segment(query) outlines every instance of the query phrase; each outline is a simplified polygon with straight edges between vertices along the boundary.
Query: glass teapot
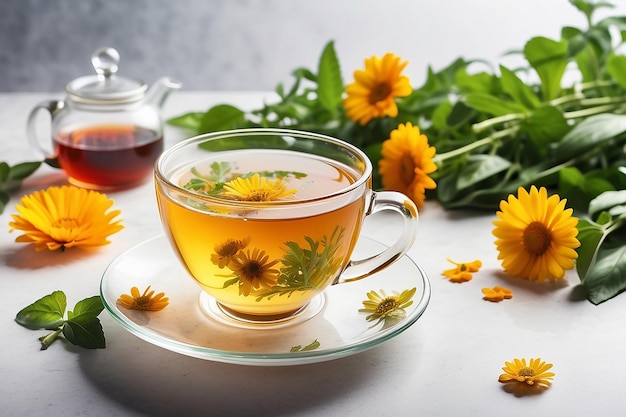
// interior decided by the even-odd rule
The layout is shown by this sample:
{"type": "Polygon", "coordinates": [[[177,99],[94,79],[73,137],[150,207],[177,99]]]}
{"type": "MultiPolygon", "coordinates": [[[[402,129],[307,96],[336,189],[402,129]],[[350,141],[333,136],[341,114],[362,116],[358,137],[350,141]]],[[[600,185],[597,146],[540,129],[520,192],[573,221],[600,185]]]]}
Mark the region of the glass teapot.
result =
{"type": "Polygon", "coordinates": [[[43,156],[48,164],[61,168],[66,172],[70,183],[82,187],[101,190],[111,190],[129,188],[142,183],[151,176],[154,162],[163,150],[163,123],[160,113],[161,108],[170,92],[181,88],[182,84],[167,77],[161,78],[149,89],[143,81],[117,76],[119,53],[114,48],[104,47],[96,50],[90,58],[97,74],[77,78],[66,85],[66,96],[64,100],[51,100],[40,103],[31,111],[27,123],[27,135],[32,147],[43,156]],[[38,136],[38,114],[42,111],[49,112],[51,120],[52,152],[47,137],[48,146],[43,145],[44,139],[38,136]]]}

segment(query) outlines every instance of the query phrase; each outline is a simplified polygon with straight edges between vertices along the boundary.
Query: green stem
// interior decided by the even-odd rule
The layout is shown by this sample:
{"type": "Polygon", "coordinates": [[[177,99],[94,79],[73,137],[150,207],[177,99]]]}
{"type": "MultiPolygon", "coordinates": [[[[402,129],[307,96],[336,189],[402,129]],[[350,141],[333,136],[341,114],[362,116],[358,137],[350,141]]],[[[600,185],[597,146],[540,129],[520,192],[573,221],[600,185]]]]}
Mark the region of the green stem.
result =
{"type": "Polygon", "coordinates": [[[445,161],[470,152],[481,147],[489,145],[502,138],[516,133],[519,128],[516,126],[496,132],[486,137],[461,147],[435,156],[432,160],[438,165],[445,161]]]}
{"type": "Polygon", "coordinates": [[[603,105],[575,111],[566,112],[563,114],[566,119],[573,119],[582,118],[598,114],[609,112],[620,107],[615,104],[607,104],[603,105]]]}
{"type": "Polygon", "coordinates": [[[524,119],[525,115],[520,113],[514,113],[512,114],[508,114],[492,118],[472,125],[472,129],[474,133],[479,133],[487,129],[502,123],[524,119]]]}
{"type": "Polygon", "coordinates": [[[63,329],[63,325],[53,332],[48,334],[48,335],[40,337],[39,340],[41,341],[42,347],[41,345],[41,350],[46,350],[56,339],[62,331],[63,329]]]}

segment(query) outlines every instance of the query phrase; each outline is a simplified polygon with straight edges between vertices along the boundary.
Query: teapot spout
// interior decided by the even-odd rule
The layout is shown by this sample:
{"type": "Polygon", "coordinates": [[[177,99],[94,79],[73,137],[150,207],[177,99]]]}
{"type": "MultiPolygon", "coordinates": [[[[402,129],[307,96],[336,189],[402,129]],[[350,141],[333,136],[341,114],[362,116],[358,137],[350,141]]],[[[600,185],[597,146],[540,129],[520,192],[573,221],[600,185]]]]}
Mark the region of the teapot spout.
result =
{"type": "Polygon", "coordinates": [[[174,80],[168,77],[162,77],[156,81],[146,94],[146,102],[151,105],[159,109],[162,108],[163,105],[168,96],[172,91],[180,89],[182,87],[182,83],[176,80],[174,80]]]}

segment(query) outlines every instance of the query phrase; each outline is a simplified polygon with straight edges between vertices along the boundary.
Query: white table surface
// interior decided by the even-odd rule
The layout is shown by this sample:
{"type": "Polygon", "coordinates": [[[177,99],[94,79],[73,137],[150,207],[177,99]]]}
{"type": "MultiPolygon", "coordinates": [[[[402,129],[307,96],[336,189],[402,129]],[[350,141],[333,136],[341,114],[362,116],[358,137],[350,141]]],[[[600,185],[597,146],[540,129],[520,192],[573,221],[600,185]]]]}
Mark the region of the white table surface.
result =
{"type": "MultiPolygon", "coordinates": [[[[424,315],[404,333],[372,349],[340,360],[288,367],[255,367],[211,362],[174,353],[144,341],[122,328],[105,310],[100,316],[106,336],[106,350],[85,350],[57,340],[47,351],[40,351],[37,338],[46,331],[31,331],[13,321],[18,310],[58,288],[66,293],[70,309],[80,299],[98,294],[101,276],[108,263],[132,246],[162,232],[151,182],[131,190],[108,194],[122,212],[125,228],[111,237],[111,244],[91,252],[80,250],[36,253],[31,246],[13,242],[18,233],[8,233],[10,217],[21,194],[65,183],[62,172],[43,166],[12,199],[0,218],[0,416],[283,416],[516,416],[573,415],[622,416],[626,402],[623,372],[626,368],[626,294],[595,307],[578,294],[578,278],[572,270],[563,284],[541,285],[508,278],[500,270],[491,232],[495,213],[444,212],[437,204],[429,201],[421,212],[418,240],[408,254],[428,273],[432,286],[432,299],[424,315]],[[519,397],[506,392],[497,380],[505,360],[539,357],[554,364],[554,386],[538,395],[519,397]],[[448,267],[447,257],[460,261],[482,260],[483,267],[470,282],[455,285],[440,275],[448,267]],[[500,285],[513,289],[514,298],[495,304],[482,300],[481,288],[500,285]]],[[[41,100],[55,96],[38,94],[0,94],[0,160],[12,163],[34,159],[25,136],[25,122],[30,109],[41,100]]],[[[207,93],[179,91],[171,96],[164,108],[165,117],[206,109],[213,104],[228,103],[248,108],[258,108],[265,97],[260,93],[207,93]]],[[[384,242],[391,238],[393,227],[387,227],[388,218],[369,218],[363,234],[384,242]]],[[[166,139],[170,144],[184,137],[181,131],[166,127],[166,139]]]]}

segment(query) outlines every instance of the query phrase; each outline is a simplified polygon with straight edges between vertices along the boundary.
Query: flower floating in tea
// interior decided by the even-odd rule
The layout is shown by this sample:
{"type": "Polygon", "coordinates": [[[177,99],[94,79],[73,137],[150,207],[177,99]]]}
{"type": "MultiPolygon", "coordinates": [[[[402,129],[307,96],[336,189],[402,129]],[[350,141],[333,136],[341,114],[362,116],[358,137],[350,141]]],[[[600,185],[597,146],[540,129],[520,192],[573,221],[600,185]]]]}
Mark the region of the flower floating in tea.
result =
{"type": "Polygon", "coordinates": [[[232,257],[230,267],[237,278],[228,282],[228,286],[237,283],[240,295],[248,296],[251,293],[263,288],[268,289],[276,285],[280,270],[272,268],[278,263],[278,260],[270,260],[266,252],[257,248],[252,249],[254,250],[240,251],[236,255],[232,257]]]}
{"type": "Polygon", "coordinates": [[[289,295],[296,291],[306,291],[321,287],[326,280],[333,277],[332,273],[338,271],[340,267],[340,259],[335,255],[343,236],[343,229],[336,227],[330,237],[324,236],[320,241],[316,241],[307,236],[303,237],[309,247],[302,247],[297,243],[292,241],[284,242],[285,252],[282,257],[271,260],[266,251],[256,247],[244,250],[251,242],[250,238],[240,239],[230,239],[217,247],[215,253],[211,254],[211,261],[220,267],[230,269],[231,273],[223,285],[223,289],[236,284],[239,290],[239,295],[247,296],[252,295],[256,296],[258,301],[271,298],[277,295],[289,295]],[[275,268],[280,265],[279,269],[275,268]]]}
{"type": "Polygon", "coordinates": [[[504,271],[512,276],[539,282],[562,279],[567,269],[572,269],[578,256],[576,250],[580,245],[577,235],[578,218],[572,216],[573,209],[565,209],[566,200],[555,194],[549,197],[545,188],[532,186],[529,192],[520,186],[518,190],[518,196],[511,195],[500,203],[500,210],[496,213],[499,218],[492,223],[496,226],[492,234],[497,238],[495,242],[504,271]]]}
{"type": "Polygon", "coordinates": [[[513,295],[511,290],[503,287],[497,286],[492,287],[494,288],[484,288],[481,290],[484,295],[484,299],[488,301],[495,302],[499,302],[505,299],[512,299],[513,295]]]}
{"type": "Polygon", "coordinates": [[[415,287],[411,289],[402,291],[401,294],[395,291],[389,296],[382,288],[379,293],[373,290],[367,293],[368,300],[363,301],[364,308],[359,310],[359,312],[370,313],[366,318],[367,321],[371,321],[378,320],[378,322],[401,318],[406,314],[405,308],[413,304],[412,298],[416,291],[415,287]]]}
{"type": "Polygon", "coordinates": [[[224,184],[224,196],[239,200],[259,202],[279,200],[280,199],[296,193],[297,189],[287,189],[287,185],[280,177],[272,181],[266,177],[262,177],[256,172],[253,176],[244,178],[240,177],[235,179],[224,184]]]}
{"type": "Polygon", "coordinates": [[[64,249],[72,247],[94,247],[109,244],[107,237],[119,231],[123,228],[120,220],[114,220],[122,212],[118,210],[109,210],[114,202],[105,195],[99,192],[71,186],[58,187],[54,186],[44,190],[35,192],[21,198],[16,208],[19,214],[12,215],[13,221],[9,223],[11,230],[20,230],[26,232],[16,238],[15,242],[34,243],[36,251],[64,249]]]}
{"type": "Polygon", "coordinates": [[[345,91],[347,96],[343,101],[343,105],[346,110],[347,117],[353,121],[365,125],[372,119],[386,116],[393,117],[398,116],[398,108],[395,101],[395,97],[405,97],[411,94],[413,90],[407,77],[402,75],[402,71],[408,65],[408,61],[401,61],[400,57],[392,53],[387,53],[381,58],[373,56],[365,60],[365,69],[354,71],[354,82],[346,87],[345,91]]]}
{"type": "Polygon", "coordinates": [[[412,199],[419,208],[424,205],[426,189],[436,189],[436,183],[429,175],[436,171],[438,166],[432,161],[436,151],[434,147],[429,146],[427,137],[420,133],[420,129],[410,123],[400,124],[397,129],[392,131],[389,138],[383,142],[381,153],[382,158],[379,162],[379,170],[384,188],[391,190],[402,192],[412,199]]]}
{"type": "Polygon", "coordinates": [[[235,163],[221,161],[223,162],[213,162],[208,173],[204,174],[194,167],[190,171],[193,177],[184,184],[183,188],[202,194],[232,200],[256,202],[275,201],[295,194],[298,189],[288,187],[288,178],[300,179],[306,177],[305,173],[288,171],[264,171],[244,173],[238,173],[234,171],[235,163]]]}
{"type": "Polygon", "coordinates": [[[164,291],[154,295],[155,291],[151,290],[151,286],[148,286],[142,295],[137,287],[131,287],[131,294],[122,294],[117,300],[124,308],[146,311],[159,311],[165,308],[169,303],[169,298],[165,296],[164,291]]]}
{"type": "Polygon", "coordinates": [[[456,262],[448,258],[448,262],[454,263],[455,268],[450,269],[443,271],[442,275],[447,277],[451,282],[460,283],[470,281],[473,277],[473,273],[478,272],[483,263],[479,260],[475,260],[471,262],[465,263],[456,262]]]}
{"type": "Polygon", "coordinates": [[[499,376],[499,382],[507,384],[524,384],[527,386],[533,386],[539,389],[547,388],[551,385],[551,381],[555,375],[553,372],[547,372],[554,366],[538,358],[533,358],[527,363],[526,359],[519,359],[515,358],[512,362],[505,362],[505,367],[501,368],[505,372],[499,376]]]}
{"type": "Polygon", "coordinates": [[[234,257],[238,254],[240,250],[244,249],[250,242],[250,237],[241,240],[235,239],[229,239],[219,245],[215,246],[215,252],[211,256],[211,261],[220,268],[224,268],[230,264],[234,257]]]}

